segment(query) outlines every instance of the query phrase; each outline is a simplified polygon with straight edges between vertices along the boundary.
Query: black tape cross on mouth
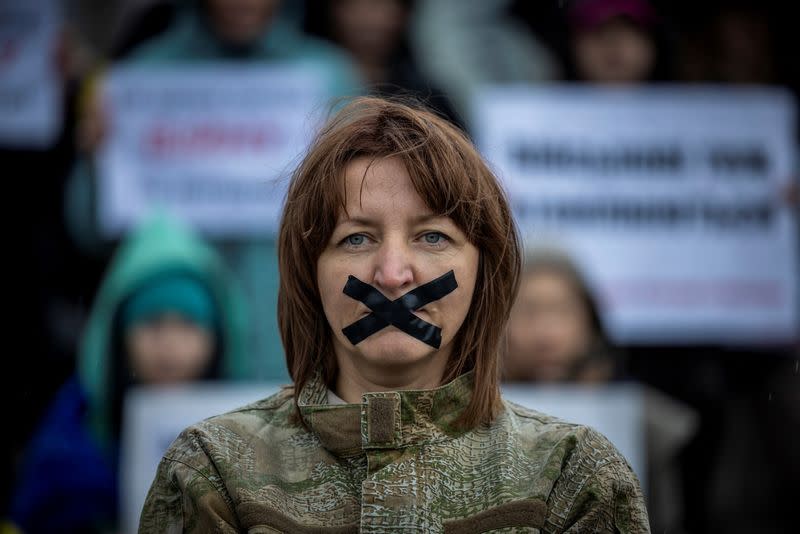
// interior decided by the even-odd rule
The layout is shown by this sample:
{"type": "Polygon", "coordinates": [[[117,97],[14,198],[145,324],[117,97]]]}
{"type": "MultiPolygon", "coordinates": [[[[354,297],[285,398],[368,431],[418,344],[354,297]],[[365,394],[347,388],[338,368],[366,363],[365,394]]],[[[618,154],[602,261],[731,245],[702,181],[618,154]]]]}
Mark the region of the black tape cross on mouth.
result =
{"type": "Polygon", "coordinates": [[[391,325],[411,336],[437,349],[441,346],[441,328],[425,321],[412,313],[426,305],[442,298],[456,289],[458,285],[453,270],[408,292],[395,300],[391,301],[376,288],[350,275],[343,289],[344,294],[361,302],[373,312],[341,330],[351,343],[355,345],[384,328],[391,325]]]}

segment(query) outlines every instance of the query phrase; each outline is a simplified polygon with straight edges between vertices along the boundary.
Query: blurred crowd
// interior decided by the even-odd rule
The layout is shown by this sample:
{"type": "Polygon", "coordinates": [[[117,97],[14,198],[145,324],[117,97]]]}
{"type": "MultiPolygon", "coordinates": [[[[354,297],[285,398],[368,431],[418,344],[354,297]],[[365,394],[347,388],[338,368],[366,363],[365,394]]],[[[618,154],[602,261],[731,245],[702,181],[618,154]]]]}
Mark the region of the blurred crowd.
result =
{"type": "MultiPolygon", "coordinates": [[[[568,82],[615,85],[704,82],[783,86],[796,96],[800,88],[800,65],[793,55],[795,17],[782,3],[765,1],[499,0],[64,0],[60,45],[51,52],[63,84],[63,120],[57,140],[43,149],[0,147],[3,169],[21,191],[23,250],[11,260],[21,269],[11,283],[19,293],[9,357],[16,359],[6,402],[15,424],[5,441],[1,499],[3,515],[24,532],[111,532],[117,520],[117,453],[124,395],[132,385],[216,379],[289,381],[276,324],[277,264],[275,243],[268,238],[205,239],[165,214],[156,214],[122,239],[107,239],[98,228],[95,203],[98,193],[94,155],[114,123],[96,90],[108,68],[121,64],[174,66],[207,60],[317,65],[331,99],[362,93],[414,97],[473,134],[468,103],[475,89],[483,84],[568,82]]],[[[679,345],[618,346],[605,333],[600,309],[579,268],[559,250],[528,250],[518,301],[509,324],[504,380],[511,382],[604,384],[635,380],[647,387],[648,493],[653,532],[791,532],[800,470],[800,383],[798,346],[679,345]]]]}

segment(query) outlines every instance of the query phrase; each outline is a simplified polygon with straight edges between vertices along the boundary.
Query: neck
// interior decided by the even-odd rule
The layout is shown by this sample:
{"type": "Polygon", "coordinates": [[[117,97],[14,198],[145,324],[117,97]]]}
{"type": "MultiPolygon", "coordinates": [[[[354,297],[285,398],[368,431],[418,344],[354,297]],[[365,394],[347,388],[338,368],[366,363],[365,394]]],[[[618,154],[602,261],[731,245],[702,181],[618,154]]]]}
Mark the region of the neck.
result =
{"type": "Polygon", "coordinates": [[[436,354],[431,358],[411,364],[392,366],[371,366],[362,361],[356,362],[349,358],[337,358],[339,370],[335,386],[335,393],[348,403],[361,403],[363,393],[371,392],[431,389],[440,386],[445,370],[448,359],[446,354],[436,354]]]}

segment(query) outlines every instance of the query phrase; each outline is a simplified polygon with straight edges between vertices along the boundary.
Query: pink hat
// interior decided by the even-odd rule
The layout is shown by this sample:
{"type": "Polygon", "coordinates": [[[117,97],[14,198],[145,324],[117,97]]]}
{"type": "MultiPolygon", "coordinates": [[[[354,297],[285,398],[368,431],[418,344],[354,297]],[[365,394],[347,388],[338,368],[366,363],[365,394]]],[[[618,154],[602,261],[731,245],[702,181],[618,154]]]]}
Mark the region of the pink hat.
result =
{"type": "Polygon", "coordinates": [[[657,16],[651,4],[646,0],[577,0],[570,9],[568,15],[570,23],[573,27],[582,30],[591,29],[615,17],[625,17],[642,26],[649,26],[656,22],[657,16]]]}

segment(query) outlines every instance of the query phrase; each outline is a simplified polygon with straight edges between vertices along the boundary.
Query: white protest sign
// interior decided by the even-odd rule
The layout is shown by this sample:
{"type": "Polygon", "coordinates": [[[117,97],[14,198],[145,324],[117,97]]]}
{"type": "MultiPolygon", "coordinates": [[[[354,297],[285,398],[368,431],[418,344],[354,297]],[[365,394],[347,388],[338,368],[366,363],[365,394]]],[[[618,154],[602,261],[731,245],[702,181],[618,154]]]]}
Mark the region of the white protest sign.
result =
{"type": "Polygon", "coordinates": [[[482,152],[504,182],[527,245],[558,246],[570,254],[589,279],[599,297],[606,325],[615,339],[622,342],[665,342],[754,343],[790,341],[798,337],[798,226],[788,202],[781,196],[795,177],[794,103],[788,93],[775,89],[742,89],[674,86],[646,89],[593,89],[588,87],[555,85],[542,88],[520,87],[489,87],[476,97],[473,126],[482,152]]]}
{"type": "Polygon", "coordinates": [[[177,67],[125,66],[111,71],[104,85],[104,99],[109,111],[110,133],[98,156],[100,224],[106,234],[115,235],[134,225],[154,209],[165,209],[207,234],[219,236],[270,235],[275,233],[290,173],[315,132],[327,105],[324,80],[318,72],[309,68],[277,65],[241,65],[220,63],[177,67]]]}
{"type": "Polygon", "coordinates": [[[154,479],[158,465],[164,453],[183,429],[206,418],[226,412],[269,396],[279,390],[279,384],[209,384],[166,387],[140,387],[132,389],[125,400],[124,424],[121,442],[120,463],[120,506],[122,531],[131,534],[137,532],[140,513],[150,486],[154,479]]]}
{"type": "Polygon", "coordinates": [[[60,130],[62,122],[62,86],[56,63],[61,27],[60,1],[55,0],[4,0],[0,5],[0,146],[15,148],[43,148],[53,143],[60,130]]]}

